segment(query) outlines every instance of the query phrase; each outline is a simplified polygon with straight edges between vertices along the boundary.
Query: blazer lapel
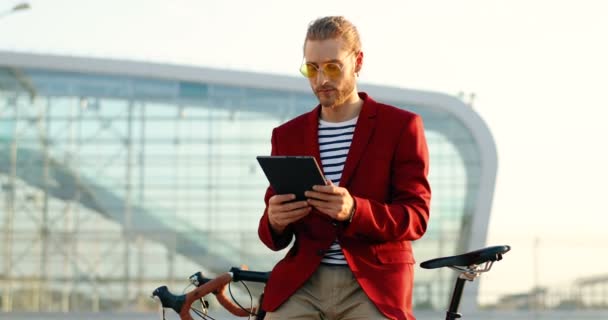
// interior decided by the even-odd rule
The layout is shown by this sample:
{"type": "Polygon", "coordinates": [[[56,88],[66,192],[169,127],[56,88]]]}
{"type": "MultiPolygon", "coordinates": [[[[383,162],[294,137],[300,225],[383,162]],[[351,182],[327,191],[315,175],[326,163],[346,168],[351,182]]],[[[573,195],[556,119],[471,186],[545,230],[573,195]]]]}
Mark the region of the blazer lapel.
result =
{"type": "Polygon", "coordinates": [[[375,102],[370,98],[365,95],[364,98],[364,102],[355,129],[352,141],[339,184],[342,188],[348,186],[349,182],[362,156],[375,128],[376,108],[375,102]]]}
{"type": "Polygon", "coordinates": [[[315,157],[319,166],[324,174],[320,156],[318,132],[319,115],[321,106],[319,104],[317,107],[307,114],[305,125],[305,127],[301,129],[304,131],[303,137],[305,137],[303,144],[305,155],[311,155],[315,157]]]}

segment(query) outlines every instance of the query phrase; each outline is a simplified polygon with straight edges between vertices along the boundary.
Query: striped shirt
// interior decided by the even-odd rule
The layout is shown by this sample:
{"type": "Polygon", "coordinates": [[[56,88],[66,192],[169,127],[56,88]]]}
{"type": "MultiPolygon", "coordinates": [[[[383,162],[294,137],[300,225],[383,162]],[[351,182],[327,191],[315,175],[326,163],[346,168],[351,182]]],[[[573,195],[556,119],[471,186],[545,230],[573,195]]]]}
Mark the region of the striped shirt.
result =
{"type": "MultiPolygon", "coordinates": [[[[352,140],[358,116],[350,120],[336,123],[319,120],[318,134],[321,162],[326,178],[332,181],[333,185],[339,185],[342,173],[352,140]]],[[[338,240],[336,238],[325,254],[321,262],[325,264],[343,265],[347,264],[338,240]]]]}

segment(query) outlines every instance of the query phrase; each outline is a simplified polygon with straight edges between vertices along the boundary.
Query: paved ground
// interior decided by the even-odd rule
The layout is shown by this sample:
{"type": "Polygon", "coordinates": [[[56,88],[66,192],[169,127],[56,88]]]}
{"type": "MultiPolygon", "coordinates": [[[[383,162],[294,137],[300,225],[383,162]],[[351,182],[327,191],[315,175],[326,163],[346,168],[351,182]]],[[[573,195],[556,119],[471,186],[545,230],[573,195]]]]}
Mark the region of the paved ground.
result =
{"type": "MultiPolygon", "coordinates": [[[[558,319],[571,320],[603,320],[608,319],[608,310],[602,311],[562,311],[540,312],[536,313],[515,311],[511,312],[499,311],[487,311],[474,314],[464,315],[462,320],[554,320],[558,319]]],[[[160,319],[160,315],[156,313],[133,313],[131,312],[103,313],[4,313],[0,312],[0,319],[5,320],[81,320],[153,320],[160,319]]],[[[444,319],[445,315],[440,312],[416,312],[417,320],[437,320],[444,319]]],[[[213,314],[214,318],[218,320],[238,319],[225,314],[213,314]]],[[[171,311],[167,311],[166,320],[174,320],[178,319],[177,315],[171,311]]]]}

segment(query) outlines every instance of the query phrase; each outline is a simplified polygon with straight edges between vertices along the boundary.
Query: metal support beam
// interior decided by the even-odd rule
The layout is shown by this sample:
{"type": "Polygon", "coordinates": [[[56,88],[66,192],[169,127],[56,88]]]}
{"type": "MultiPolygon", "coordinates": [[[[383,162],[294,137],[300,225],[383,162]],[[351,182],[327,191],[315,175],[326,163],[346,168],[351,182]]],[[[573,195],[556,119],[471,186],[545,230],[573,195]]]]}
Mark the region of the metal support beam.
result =
{"type": "Polygon", "coordinates": [[[15,212],[15,194],[17,170],[17,138],[18,132],[19,110],[17,103],[15,101],[14,108],[14,118],[13,135],[10,144],[10,171],[5,189],[6,195],[6,212],[5,219],[4,242],[4,258],[5,256],[4,273],[5,277],[4,281],[2,301],[3,301],[2,308],[3,312],[10,312],[12,309],[12,271],[13,255],[12,251],[13,239],[13,223],[15,212]]]}
{"type": "MultiPolygon", "coordinates": [[[[123,228],[124,232],[124,273],[126,278],[130,279],[130,249],[132,222],[132,175],[133,133],[134,100],[130,100],[128,106],[127,129],[127,136],[125,140],[126,153],[125,184],[125,189],[124,224],[123,228]]],[[[130,281],[125,281],[124,288],[124,303],[123,307],[125,308],[129,307],[130,293],[129,289],[130,285],[130,281]]]]}
{"type": "MultiPolygon", "coordinates": [[[[139,196],[138,201],[138,206],[142,206],[145,202],[145,156],[146,134],[146,119],[145,121],[146,113],[146,106],[144,102],[139,105],[140,111],[139,123],[140,127],[138,162],[137,164],[139,169],[138,173],[139,177],[138,192],[139,196]]],[[[145,265],[145,240],[141,234],[137,236],[138,264],[138,289],[137,296],[139,299],[137,305],[144,310],[145,306],[144,296],[148,296],[144,293],[145,265]]]]}
{"type": "Polygon", "coordinates": [[[49,215],[49,193],[50,179],[49,174],[50,168],[49,149],[48,142],[49,144],[50,117],[48,116],[51,106],[51,98],[48,96],[44,110],[45,111],[40,113],[38,119],[39,125],[39,129],[41,133],[41,142],[43,158],[43,175],[42,179],[43,183],[43,188],[42,219],[40,229],[40,245],[41,249],[39,271],[40,276],[43,280],[38,283],[37,288],[37,297],[35,305],[36,311],[41,311],[44,305],[47,305],[46,294],[47,283],[48,267],[47,263],[48,259],[48,243],[49,225],[48,221],[49,215]],[[44,128],[41,128],[43,121],[44,118],[44,128]]]}

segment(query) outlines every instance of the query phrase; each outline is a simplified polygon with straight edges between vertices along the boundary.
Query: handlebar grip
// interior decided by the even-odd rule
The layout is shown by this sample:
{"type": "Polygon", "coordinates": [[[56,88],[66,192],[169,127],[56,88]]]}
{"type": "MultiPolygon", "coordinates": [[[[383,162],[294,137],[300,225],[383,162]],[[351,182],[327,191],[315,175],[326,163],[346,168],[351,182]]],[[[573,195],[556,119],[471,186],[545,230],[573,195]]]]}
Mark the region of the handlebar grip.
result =
{"type": "Polygon", "coordinates": [[[237,267],[233,267],[229,270],[233,275],[233,282],[243,281],[247,281],[263,283],[267,283],[270,273],[271,272],[265,272],[253,271],[243,270],[237,267]]]}
{"type": "Polygon", "coordinates": [[[166,286],[161,286],[153,291],[152,295],[158,297],[160,300],[163,308],[170,308],[174,310],[179,314],[181,310],[186,299],[184,295],[175,295],[170,292],[166,286]]]}

